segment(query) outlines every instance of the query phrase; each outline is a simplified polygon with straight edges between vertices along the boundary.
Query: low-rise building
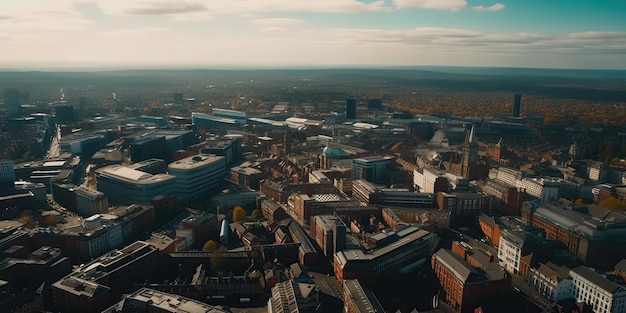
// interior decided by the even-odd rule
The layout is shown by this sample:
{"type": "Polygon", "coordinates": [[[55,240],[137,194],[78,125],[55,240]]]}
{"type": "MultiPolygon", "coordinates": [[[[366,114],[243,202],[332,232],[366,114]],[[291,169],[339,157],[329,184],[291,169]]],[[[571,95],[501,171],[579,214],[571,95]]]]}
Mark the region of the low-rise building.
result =
{"type": "Polygon", "coordinates": [[[431,265],[435,273],[441,284],[442,292],[440,295],[455,311],[463,313],[470,313],[482,303],[491,298],[503,296],[509,293],[511,289],[510,280],[498,272],[494,276],[488,271],[472,267],[459,256],[446,249],[441,249],[432,255],[431,265]]]}
{"type": "Polygon", "coordinates": [[[344,312],[349,313],[366,313],[377,312],[384,313],[385,311],[376,296],[369,290],[361,285],[357,279],[347,279],[343,281],[344,312]]]}
{"type": "Polygon", "coordinates": [[[184,312],[207,313],[223,313],[232,312],[228,309],[221,306],[214,306],[174,294],[172,294],[144,287],[127,296],[123,300],[111,307],[103,311],[103,313],[139,312],[152,313],[164,313],[169,312],[173,313],[184,312]]]}
{"type": "Polygon", "coordinates": [[[614,313],[626,311],[626,287],[619,285],[589,268],[584,266],[580,266],[570,270],[570,275],[572,278],[574,289],[574,296],[578,302],[583,302],[592,306],[594,312],[601,313],[614,313]]]}
{"type": "Polygon", "coordinates": [[[96,170],[96,181],[98,190],[104,193],[108,198],[110,203],[117,204],[131,204],[135,203],[142,204],[150,204],[153,198],[163,195],[173,195],[176,191],[175,187],[176,177],[168,174],[160,174],[154,175],[127,167],[119,165],[112,165],[96,170]]]}
{"type": "Polygon", "coordinates": [[[403,268],[421,260],[428,256],[434,246],[436,235],[427,231],[419,229],[411,226],[398,231],[390,236],[389,240],[384,240],[386,244],[377,245],[372,249],[366,251],[353,249],[340,251],[334,254],[334,271],[338,280],[347,279],[359,279],[364,285],[371,285],[375,284],[377,275],[387,272],[395,272],[403,268]]]}
{"type": "Polygon", "coordinates": [[[541,264],[538,268],[530,268],[529,284],[533,287],[549,301],[560,301],[564,299],[573,297],[574,293],[574,287],[573,282],[569,274],[569,269],[563,266],[560,267],[553,263],[549,262],[545,264],[541,264]]]}

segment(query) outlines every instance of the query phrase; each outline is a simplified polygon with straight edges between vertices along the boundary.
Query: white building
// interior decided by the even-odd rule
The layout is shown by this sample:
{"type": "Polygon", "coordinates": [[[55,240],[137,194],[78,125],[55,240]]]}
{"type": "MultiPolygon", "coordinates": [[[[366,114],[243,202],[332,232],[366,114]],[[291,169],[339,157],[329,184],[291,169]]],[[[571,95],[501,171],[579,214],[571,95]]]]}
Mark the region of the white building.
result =
{"type": "Polygon", "coordinates": [[[180,201],[188,204],[193,201],[202,200],[207,198],[217,191],[221,190],[221,184],[226,173],[226,162],[224,157],[208,154],[200,154],[173,162],[168,165],[168,173],[176,177],[176,195],[180,201]]]}
{"type": "Polygon", "coordinates": [[[75,187],[74,191],[76,198],[76,208],[79,214],[86,217],[91,216],[98,213],[105,213],[108,209],[108,201],[106,196],[101,192],[97,190],[82,186],[80,186],[76,188],[75,187]]]}
{"type": "MultiPolygon", "coordinates": [[[[438,171],[431,168],[426,167],[420,170],[421,169],[415,169],[413,174],[414,184],[415,188],[420,192],[425,193],[435,193],[435,186],[440,184],[443,185],[448,185],[448,178],[444,175],[446,171],[438,171]]],[[[450,191],[448,190],[444,190],[445,192],[450,191]]]]}
{"type": "Polygon", "coordinates": [[[578,302],[585,302],[593,307],[594,312],[601,313],[611,313],[626,312],[626,289],[622,286],[618,285],[607,278],[597,273],[593,270],[584,266],[580,266],[570,270],[570,275],[573,279],[574,291],[574,296],[578,302]]]}
{"type": "Polygon", "coordinates": [[[529,284],[532,286],[547,299],[550,301],[560,301],[567,298],[572,298],[574,295],[574,285],[572,279],[569,275],[569,269],[565,267],[560,267],[550,262],[546,264],[542,264],[536,269],[531,267],[529,275],[529,284]]]}
{"type": "Polygon", "coordinates": [[[558,182],[553,180],[542,178],[523,178],[517,182],[516,187],[520,188],[525,189],[526,193],[536,198],[540,199],[544,202],[554,201],[558,200],[559,196],[559,186],[558,182]]]}
{"type": "Polygon", "coordinates": [[[501,236],[498,251],[498,261],[501,267],[508,272],[516,274],[519,274],[519,269],[523,245],[527,235],[522,231],[507,230],[505,229],[501,231],[501,236]]]}
{"type": "Polygon", "coordinates": [[[607,182],[607,180],[609,172],[609,167],[605,164],[601,162],[592,162],[589,166],[588,172],[588,176],[590,180],[598,183],[602,183],[607,182]]]}
{"type": "Polygon", "coordinates": [[[174,192],[176,177],[166,174],[158,174],[154,175],[127,167],[119,165],[112,165],[96,170],[96,178],[98,190],[104,193],[108,198],[109,202],[117,204],[149,204],[154,197],[162,195],[172,195],[174,192]]]}

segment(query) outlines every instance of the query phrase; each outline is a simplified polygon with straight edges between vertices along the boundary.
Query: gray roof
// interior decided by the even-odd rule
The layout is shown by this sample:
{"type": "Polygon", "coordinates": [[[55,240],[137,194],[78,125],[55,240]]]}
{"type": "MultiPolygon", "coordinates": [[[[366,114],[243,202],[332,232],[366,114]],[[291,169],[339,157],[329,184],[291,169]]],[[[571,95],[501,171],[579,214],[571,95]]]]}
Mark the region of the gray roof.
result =
{"type": "Polygon", "coordinates": [[[580,276],[589,281],[593,284],[606,291],[612,294],[614,294],[624,290],[624,288],[615,283],[591,269],[585,266],[580,266],[575,268],[571,269],[571,273],[574,273],[580,276]]]}
{"type": "Polygon", "coordinates": [[[471,266],[457,255],[449,250],[441,248],[435,253],[433,255],[434,258],[445,267],[454,274],[457,279],[464,283],[469,282],[475,282],[483,280],[486,280],[485,276],[480,272],[476,269],[471,266]]]}
{"type": "Polygon", "coordinates": [[[623,259],[615,265],[615,270],[619,270],[623,272],[626,272],[626,259],[623,259]]]}

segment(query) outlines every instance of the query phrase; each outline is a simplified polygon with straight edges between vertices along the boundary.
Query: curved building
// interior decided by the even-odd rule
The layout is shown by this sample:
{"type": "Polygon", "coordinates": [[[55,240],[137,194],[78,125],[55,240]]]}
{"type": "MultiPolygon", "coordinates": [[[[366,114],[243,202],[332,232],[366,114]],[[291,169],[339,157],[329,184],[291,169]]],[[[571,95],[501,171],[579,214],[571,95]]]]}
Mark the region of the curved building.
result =
{"type": "Polygon", "coordinates": [[[226,173],[226,162],[224,157],[208,154],[200,154],[173,162],[168,165],[168,172],[176,177],[176,194],[179,200],[188,204],[192,202],[206,199],[214,193],[221,190],[221,185],[226,173]]]}
{"type": "Polygon", "coordinates": [[[96,170],[96,175],[97,189],[105,194],[108,198],[110,203],[115,204],[150,204],[153,198],[160,195],[173,195],[175,191],[175,183],[176,179],[173,175],[161,174],[154,175],[141,171],[120,165],[112,165],[96,170]]]}

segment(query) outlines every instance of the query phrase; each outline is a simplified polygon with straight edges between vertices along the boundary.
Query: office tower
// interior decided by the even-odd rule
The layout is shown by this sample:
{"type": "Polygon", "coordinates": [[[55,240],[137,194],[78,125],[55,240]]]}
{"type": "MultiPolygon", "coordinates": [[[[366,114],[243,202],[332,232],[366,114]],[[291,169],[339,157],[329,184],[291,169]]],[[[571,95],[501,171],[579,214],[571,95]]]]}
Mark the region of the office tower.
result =
{"type": "Polygon", "coordinates": [[[4,100],[5,106],[6,106],[10,109],[10,113],[12,117],[20,117],[22,114],[20,100],[20,94],[18,89],[14,88],[8,88],[10,89],[5,89],[4,94],[4,100]]]}
{"type": "Polygon", "coordinates": [[[168,165],[168,172],[172,175],[176,177],[176,194],[180,201],[189,204],[207,199],[215,193],[221,190],[221,186],[226,170],[226,161],[223,156],[199,154],[173,162],[168,165]]]}
{"type": "Polygon", "coordinates": [[[183,93],[177,92],[175,93],[174,94],[174,104],[181,104],[181,106],[184,102],[183,93]]]}
{"type": "Polygon", "coordinates": [[[514,101],[513,108],[512,117],[516,117],[514,118],[520,117],[521,105],[521,94],[515,94],[514,97],[514,101]]]}
{"type": "Polygon", "coordinates": [[[357,104],[356,99],[352,98],[348,98],[346,102],[346,118],[349,119],[356,119],[357,113],[357,104]]]}
{"type": "Polygon", "coordinates": [[[55,106],[55,110],[56,120],[58,124],[70,124],[74,122],[75,121],[74,114],[74,108],[72,105],[68,104],[61,104],[55,106]]]}
{"type": "Polygon", "coordinates": [[[368,102],[368,112],[375,111],[383,111],[382,100],[383,99],[369,99],[368,102]]]}
{"type": "Polygon", "coordinates": [[[14,187],[14,183],[16,179],[13,160],[8,159],[0,160],[0,196],[11,193],[14,187]]]}
{"type": "Polygon", "coordinates": [[[164,136],[147,135],[142,137],[136,138],[132,144],[131,142],[130,151],[131,161],[134,163],[140,162],[152,158],[168,160],[172,157],[170,155],[168,159],[166,148],[166,137],[164,136]]]}

